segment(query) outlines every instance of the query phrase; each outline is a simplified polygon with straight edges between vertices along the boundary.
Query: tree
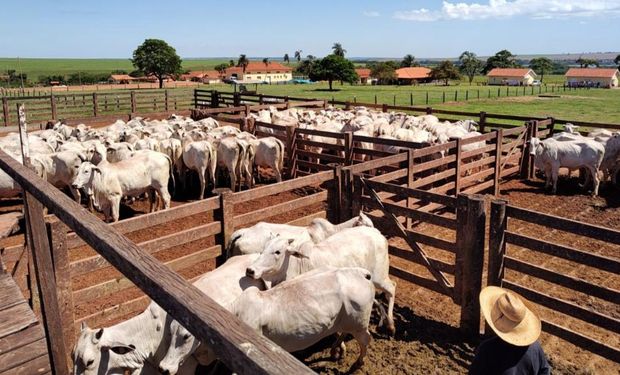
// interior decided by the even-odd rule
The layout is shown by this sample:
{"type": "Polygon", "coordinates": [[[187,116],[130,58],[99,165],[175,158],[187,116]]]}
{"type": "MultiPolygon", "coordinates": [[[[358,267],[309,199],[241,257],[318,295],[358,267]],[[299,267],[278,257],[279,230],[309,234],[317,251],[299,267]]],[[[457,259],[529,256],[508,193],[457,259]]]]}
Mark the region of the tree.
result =
{"type": "Polygon", "coordinates": [[[400,67],[410,67],[419,66],[419,64],[415,61],[415,57],[413,55],[409,54],[406,54],[400,64],[400,67]]]}
{"type": "Polygon", "coordinates": [[[333,53],[334,55],[339,56],[344,58],[345,54],[347,51],[342,47],[341,43],[334,43],[332,47],[333,53]]]}
{"type": "Polygon", "coordinates": [[[620,54],[616,56],[614,60],[614,62],[617,66],[618,65],[619,70],[620,68],[620,54]]]}
{"type": "Polygon", "coordinates": [[[223,75],[228,67],[229,67],[228,64],[224,63],[220,64],[219,64],[214,67],[214,71],[215,69],[219,74],[223,75]]]}
{"type": "Polygon", "coordinates": [[[515,60],[516,56],[511,53],[511,52],[507,50],[503,50],[496,53],[495,55],[488,58],[485,65],[483,69],[483,73],[486,74],[491,70],[495,68],[515,68],[520,66],[515,60]]]}
{"type": "Polygon", "coordinates": [[[355,71],[354,64],[350,61],[341,56],[333,54],[327,56],[324,58],[313,63],[309,76],[314,81],[327,80],[329,84],[329,90],[332,90],[333,81],[338,80],[345,82],[352,83],[358,79],[358,75],[355,71]]]}
{"type": "Polygon", "coordinates": [[[262,62],[267,66],[268,66],[269,62],[269,58],[263,58],[262,62]]]}
{"type": "Polygon", "coordinates": [[[290,63],[290,59],[288,53],[285,53],[283,59],[284,62],[288,64],[290,63]]]}
{"type": "Polygon", "coordinates": [[[297,66],[295,70],[296,72],[305,76],[309,76],[314,66],[315,62],[314,60],[307,59],[302,61],[297,65],[297,66]]]}
{"type": "Polygon", "coordinates": [[[579,64],[580,64],[580,67],[583,68],[587,68],[591,65],[594,66],[599,67],[599,63],[597,60],[593,59],[589,59],[581,57],[575,61],[579,64]]]}
{"type": "Polygon", "coordinates": [[[467,76],[470,84],[471,84],[476,74],[479,73],[482,67],[482,61],[478,59],[475,53],[468,51],[464,51],[459,58],[459,69],[463,74],[467,76]]]}
{"type": "Polygon", "coordinates": [[[242,67],[243,71],[244,74],[249,63],[249,61],[245,54],[241,54],[238,60],[237,65],[238,67],[242,67]]]}
{"type": "Polygon", "coordinates": [[[235,65],[235,63],[233,59],[230,59],[228,65],[230,67],[234,67],[235,65]]]}
{"type": "Polygon", "coordinates": [[[294,54],[295,59],[297,59],[298,63],[301,61],[302,53],[304,51],[300,50],[296,50],[294,54]]]}
{"type": "Polygon", "coordinates": [[[443,80],[447,87],[450,79],[460,79],[460,74],[458,69],[451,61],[447,60],[442,62],[437,66],[432,69],[430,74],[432,79],[437,80],[443,80]]]}
{"type": "Polygon", "coordinates": [[[530,61],[529,67],[541,76],[541,82],[543,81],[544,75],[552,71],[554,67],[553,61],[548,58],[544,57],[538,57],[540,58],[535,58],[530,61]]]}
{"type": "Polygon", "coordinates": [[[376,78],[380,84],[387,84],[391,83],[397,79],[396,70],[400,67],[398,63],[394,61],[386,61],[382,62],[375,63],[370,66],[371,72],[371,77],[376,78]]]}
{"type": "Polygon", "coordinates": [[[178,74],[180,72],[182,60],[177,54],[175,49],[162,40],[156,39],[146,39],[143,44],[139,46],[133,53],[133,57],[132,61],[133,65],[147,76],[153,75],[158,79],[160,88],[163,88],[163,81],[166,76],[178,74]]]}
{"type": "Polygon", "coordinates": [[[317,58],[313,55],[308,55],[307,54],[306,59],[310,61],[315,61],[316,59],[317,58]]]}

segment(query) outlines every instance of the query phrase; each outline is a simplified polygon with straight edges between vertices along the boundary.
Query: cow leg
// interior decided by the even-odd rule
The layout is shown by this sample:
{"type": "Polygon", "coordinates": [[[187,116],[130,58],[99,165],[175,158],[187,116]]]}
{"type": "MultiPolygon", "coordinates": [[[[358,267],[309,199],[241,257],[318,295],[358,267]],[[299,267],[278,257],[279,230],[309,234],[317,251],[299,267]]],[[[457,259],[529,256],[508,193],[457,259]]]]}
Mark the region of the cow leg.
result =
{"type": "Polygon", "coordinates": [[[120,206],[121,196],[119,195],[111,198],[110,203],[111,217],[113,222],[115,222],[119,220],[120,214],[120,206]]]}
{"type": "Polygon", "coordinates": [[[273,167],[272,168],[274,171],[276,177],[276,181],[278,182],[282,182],[282,177],[281,172],[276,162],[276,165],[273,167]]]}
{"type": "Polygon", "coordinates": [[[231,190],[234,192],[236,191],[236,179],[235,168],[229,168],[229,174],[231,190]]]}
{"type": "MultiPolygon", "coordinates": [[[[167,209],[170,208],[171,195],[170,194],[168,190],[167,186],[161,186],[157,191],[159,199],[161,199],[161,203],[163,203],[163,209],[167,209]]],[[[160,206],[159,203],[158,206],[160,206]]]]}
{"type": "Polygon", "coordinates": [[[597,197],[600,181],[596,168],[592,167],[593,166],[588,166],[588,169],[592,178],[593,182],[593,191],[592,195],[597,197]]]}
{"type": "Polygon", "coordinates": [[[356,339],[360,347],[360,354],[357,359],[355,363],[351,366],[350,372],[363,366],[364,361],[364,357],[366,356],[368,345],[370,344],[371,336],[367,329],[360,332],[353,333],[354,338],[356,339]]]}
{"type": "Polygon", "coordinates": [[[344,344],[344,340],[346,336],[345,332],[341,334],[339,334],[336,340],[332,346],[330,350],[330,356],[331,354],[333,360],[337,360],[337,361],[341,360],[345,357],[346,353],[346,345],[344,344]]]}
{"type": "Polygon", "coordinates": [[[552,179],[552,194],[556,194],[557,192],[557,188],[558,174],[559,168],[554,166],[551,171],[552,179]]]}
{"type": "Polygon", "coordinates": [[[203,199],[204,195],[205,188],[206,184],[206,170],[203,168],[198,171],[198,172],[200,184],[200,189],[199,200],[203,199]]]}
{"type": "Polygon", "coordinates": [[[384,292],[388,300],[387,321],[387,328],[390,335],[395,335],[395,325],[393,315],[393,311],[395,299],[395,292],[396,286],[394,282],[388,278],[387,278],[379,282],[375,282],[376,288],[384,292]]]}
{"type": "Polygon", "coordinates": [[[69,185],[70,192],[71,192],[75,201],[79,204],[81,204],[81,194],[79,190],[79,189],[74,188],[72,185],[69,185]]]}

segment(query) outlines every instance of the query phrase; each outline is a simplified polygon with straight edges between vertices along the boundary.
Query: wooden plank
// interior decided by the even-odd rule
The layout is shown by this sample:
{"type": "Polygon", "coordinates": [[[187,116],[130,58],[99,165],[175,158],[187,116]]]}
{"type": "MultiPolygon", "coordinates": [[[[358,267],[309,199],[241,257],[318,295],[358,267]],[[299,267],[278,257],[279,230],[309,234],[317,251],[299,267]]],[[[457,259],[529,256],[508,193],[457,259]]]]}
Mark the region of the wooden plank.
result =
{"type": "Polygon", "coordinates": [[[292,211],[301,208],[318,203],[325,202],[327,197],[327,191],[321,191],[321,192],[299,198],[260,209],[240,215],[234,216],[234,222],[236,228],[255,222],[264,220],[268,218],[292,211]]]}
{"type": "Polygon", "coordinates": [[[331,171],[332,167],[322,164],[310,162],[302,160],[297,160],[296,163],[298,167],[302,167],[317,171],[331,171]]]}
{"type": "Polygon", "coordinates": [[[613,258],[584,251],[568,246],[554,243],[526,236],[510,231],[505,231],[506,242],[519,246],[572,261],[577,263],[596,268],[616,274],[620,273],[620,260],[613,258]]]}
{"type": "Polygon", "coordinates": [[[421,163],[415,164],[412,169],[412,173],[417,173],[433,169],[452,163],[456,161],[456,154],[451,154],[453,155],[448,155],[442,158],[437,159],[421,163]]]}
{"type": "Polygon", "coordinates": [[[490,188],[494,185],[494,180],[488,180],[482,183],[476,184],[470,187],[463,190],[462,192],[466,194],[472,194],[479,193],[490,188]]]}
{"type": "MultiPolygon", "coordinates": [[[[389,254],[397,257],[420,265],[424,265],[423,261],[418,257],[414,251],[402,249],[391,245],[389,247],[389,254]]],[[[454,274],[455,268],[454,264],[448,263],[428,256],[428,259],[434,267],[441,271],[445,273],[454,274]]]]}
{"type": "Polygon", "coordinates": [[[385,173],[368,179],[374,182],[379,182],[383,183],[390,182],[400,179],[407,176],[408,174],[408,169],[399,169],[392,172],[385,173]]]}
{"type": "Polygon", "coordinates": [[[451,208],[456,208],[456,198],[454,197],[438,194],[416,189],[411,189],[392,184],[382,183],[367,179],[367,185],[376,190],[386,191],[392,193],[423,200],[438,203],[451,208]]]}
{"type": "Polygon", "coordinates": [[[345,151],[345,146],[341,144],[334,144],[302,139],[297,139],[296,141],[297,149],[300,150],[304,146],[315,147],[336,152],[341,152],[345,151]]]}
{"type": "Polygon", "coordinates": [[[347,167],[350,169],[353,174],[357,174],[365,172],[370,170],[375,169],[388,165],[399,163],[407,160],[408,156],[405,152],[382,158],[373,160],[347,167]]]}
{"type": "Polygon", "coordinates": [[[432,291],[446,296],[451,297],[452,293],[453,287],[450,287],[448,291],[442,289],[436,281],[411,273],[400,268],[394,266],[390,266],[389,271],[390,275],[397,277],[406,281],[422,287],[432,291]]]}
{"type": "Polygon", "coordinates": [[[431,236],[418,232],[413,231],[411,230],[407,230],[407,233],[417,242],[431,246],[435,248],[451,252],[456,254],[456,243],[452,242],[431,236]]]}
{"type": "Polygon", "coordinates": [[[18,304],[4,310],[0,314],[0,339],[5,337],[37,323],[38,321],[26,301],[24,299],[23,303],[18,304]]]}
{"type": "MultiPolygon", "coordinates": [[[[463,173],[472,169],[494,164],[497,157],[493,156],[489,156],[484,158],[463,164],[463,166],[461,170],[463,173]]],[[[461,182],[464,184],[466,176],[461,182]]]]}
{"type": "Polygon", "coordinates": [[[504,266],[519,272],[542,279],[573,290],[614,303],[620,302],[620,291],[610,288],[603,287],[586,281],[577,277],[568,275],[522,260],[508,256],[504,256],[504,266]]]}
{"type": "MultiPolygon", "coordinates": [[[[211,222],[200,226],[173,233],[165,236],[142,242],[137,244],[142,250],[151,254],[156,254],[161,251],[211,236],[220,233],[220,222],[211,222]]],[[[110,264],[100,255],[96,255],[90,257],[78,260],[70,263],[70,272],[72,277],[87,273],[110,266],[110,264]]]]}
{"type": "MultiPolygon", "coordinates": [[[[496,169],[492,167],[475,173],[461,179],[461,185],[466,186],[473,182],[477,183],[478,181],[490,176],[494,175],[496,169]]],[[[491,158],[494,159],[494,157],[491,158]]]]}
{"type": "Polygon", "coordinates": [[[16,284],[11,276],[7,273],[0,273],[0,314],[5,310],[21,303],[25,303],[25,300],[16,284]]]}
{"type": "Polygon", "coordinates": [[[447,153],[452,149],[456,147],[456,141],[452,141],[445,143],[423,148],[424,149],[418,149],[414,151],[414,157],[417,158],[431,155],[436,154],[443,151],[447,153]]]}
{"type": "MultiPolygon", "coordinates": [[[[456,229],[456,221],[453,219],[444,217],[430,213],[408,208],[387,202],[383,202],[383,205],[392,213],[396,216],[410,217],[415,220],[431,223],[432,224],[450,229],[456,229]]],[[[363,195],[362,199],[362,203],[368,207],[376,208],[380,208],[380,205],[371,198],[363,195]]]]}
{"type": "Polygon", "coordinates": [[[210,342],[215,353],[231,370],[243,374],[302,374],[313,372],[289,354],[253,330],[181,277],[124,237],[110,228],[98,218],[84,210],[81,206],[5,153],[0,150],[0,168],[58,217],[123,273],[201,341],[210,342]]]}
{"type": "Polygon", "coordinates": [[[462,152],[462,159],[470,158],[473,157],[485,154],[495,150],[495,146],[494,144],[490,144],[483,147],[478,148],[474,150],[462,152]]]}
{"type": "MultiPolygon", "coordinates": [[[[94,299],[126,290],[135,286],[129,279],[121,276],[78,290],[73,293],[73,298],[76,304],[80,305],[88,302],[94,299]]],[[[166,265],[176,272],[178,272],[186,268],[207,260],[212,259],[222,254],[221,245],[216,245],[209,248],[197,251],[181,257],[173,259],[164,263],[166,265]]],[[[70,328],[73,329],[72,323],[70,328]]]]}
{"type": "Polygon", "coordinates": [[[530,301],[553,310],[554,311],[565,314],[578,319],[614,332],[620,333],[620,320],[618,319],[590,309],[582,307],[576,304],[550,295],[518,284],[512,281],[504,279],[502,286],[518,293],[530,301]]]}
{"type": "Polygon", "coordinates": [[[303,217],[287,222],[287,224],[291,225],[300,226],[305,226],[309,225],[312,221],[313,219],[318,218],[326,218],[327,214],[325,210],[322,210],[315,213],[307,215],[303,217]]]}
{"type": "Polygon", "coordinates": [[[42,375],[47,374],[51,374],[49,359],[47,354],[41,356],[31,360],[28,362],[13,368],[5,372],[0,372],[0,375],[33,375],[38,374],[42,375]]]}
{"type": "Polygon", "coordinates": [[[44,337],[44,333],[42,328],[40,324],[36,324],[28,327],[12,334],[1,339],[0,340],[0,356],[1,356],[11,351],[36,341],[44,337]]]}
{"type": "Polygon", "coordinates": [[[330,170],[291,180],[264,186],[241,192],[234,193],[231,200],[235,203],[240,203],[265,197],[266,196],[272,195],[300,188],[320,184],[333,178],[333,172],[330,170]]]}
{"type": "MultiPolygon", "coordinates": [[[[158,225],[177,220],[186,217],[218,209],[219,207],[219,197],[210,198],[182,205],[165,210],[158,211],[108,224],[120,233],[129,233],[158,225]]],[[[67,235],[67,247],[71,249],[84,244],[84,241],[79,238],[74,232],[67,235]]]]}
{"type": "Polygon", "coordinates": [[[318,153],[304,150],[298,148],[295,153],[299,156],[303,156],[311,158],[318,159],[329,162],[334,163],[344,164],[345,160],[345,158],[339,156],[322,153],[318,153]]]}
{"type": "Polygon", "coordinates": [[[41,336],[39,339],[31,343],[0,355],[0,371],[7,371],[26,363],[43,355],[47,356],[47,343],[45,337],[41,336]]]}
{"type": "Polygon", "coordinates": [[[311,129],[297,128],[297,133],[300,134],[319,136],[328,138],[343,139],[345,138],[345,134],[341,133],[311,129]]]}
{"type": "Polygon", "coordinates": [[[542,324],[542,330],[567,341],[577,346],[615,362],[620,364],[620,349],[594,339],[588,337],[570,329],[556,324],[541,318],[542,324]]]}
{"type": "Polygon", "coordinates": [[[605,227],[586,223],[539,212],[510,205],[506,207],[508,215],[517,219],[576,234],[620,245],[620,231],[605,227]]]}
{"type": "Polygon", "coordinates": [[[456,172],[454,167],[447,170],[422,178],[415,180],[412,185],[412,188],[420,188],[441,180],[454,176],[456,172]]]}

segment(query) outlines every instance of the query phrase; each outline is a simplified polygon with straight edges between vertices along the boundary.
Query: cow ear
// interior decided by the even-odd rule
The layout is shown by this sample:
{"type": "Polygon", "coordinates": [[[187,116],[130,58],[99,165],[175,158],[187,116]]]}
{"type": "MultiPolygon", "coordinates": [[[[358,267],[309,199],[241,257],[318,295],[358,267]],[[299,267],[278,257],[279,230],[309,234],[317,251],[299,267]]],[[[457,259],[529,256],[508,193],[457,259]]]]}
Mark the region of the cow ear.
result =
{"type": "Polygon", "coordinates": [[[288,239],[288,245],[291,245],[294,241],[294,239],[290,238],[292,239],[288,239]]]}
{"type": "Polygon", "coordinates": [[[99,167],[95,166],[93,166],[92,169],[95,173],[96,172],[101,173],[101,169],[99,167]]]}
{"type": "Polygon", "coordinates": [[[87,329],[88,327],[86,323],[86,322],[83,321],[81,324],[81,332],[87,329]]]}
{"type": "Polygon", "coordinates": [[[124,355],[128,353],[132,352],[135,350],[135,346],[131,344],[129,345],[120,344],[116,344],[112,346],[109,346],[109,350],[119,355],[124,355]]]}
{"type": "Polygon", "coordinates": [[[101,338],[103,334],[104,329],[103,328],[99,329],[95,334],[95,338],[98,340],[101,339],[101,338]]]}

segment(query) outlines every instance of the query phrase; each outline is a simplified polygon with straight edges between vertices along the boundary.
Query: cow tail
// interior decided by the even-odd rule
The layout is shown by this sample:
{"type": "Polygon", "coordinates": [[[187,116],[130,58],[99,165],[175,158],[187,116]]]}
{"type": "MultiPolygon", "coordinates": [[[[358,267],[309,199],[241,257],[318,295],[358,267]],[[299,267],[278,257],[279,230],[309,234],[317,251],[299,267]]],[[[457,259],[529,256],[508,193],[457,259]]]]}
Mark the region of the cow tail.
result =
{"type": "Polygon", "coordinates": [[[176,184],[174,175],[174,171],[172,159],[167,155],[162,153],[164,155],[165,155],[167,160],[169,164],[169,175],[172,181],[172,195],[173,195],[176,189],[176,184]]]}
{"type": "Polygon", "coordinates": [[[278,161],[278,167],[281,173],[283,172],[284,162],[284,152],[285,154],[284,146],[283,142],[277,138],[274,137],[278,146],[279,150],[278,158],[277,163],[278,161]]]}
{"type": "Polygon", "coordinates": [[[234,232],[226,247],[226,259],[228,259],[234,255],[233,250],[235,246],[237,240],[242,237],[242,233],[243,234],[241,230],[234,232]]]}

